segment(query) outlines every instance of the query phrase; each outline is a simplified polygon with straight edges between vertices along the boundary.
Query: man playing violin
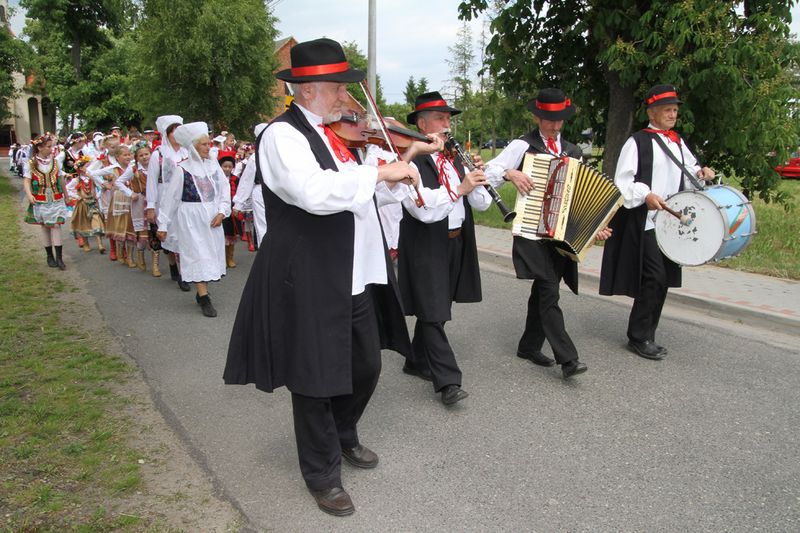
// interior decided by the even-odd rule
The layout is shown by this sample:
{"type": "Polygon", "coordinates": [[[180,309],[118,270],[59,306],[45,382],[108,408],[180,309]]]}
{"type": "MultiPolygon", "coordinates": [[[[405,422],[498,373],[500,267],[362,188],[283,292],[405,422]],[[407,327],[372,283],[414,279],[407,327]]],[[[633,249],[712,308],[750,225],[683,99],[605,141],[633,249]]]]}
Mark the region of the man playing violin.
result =
{"type": "MultiPolygon", "coordinates": [[[[466,173],[463,164],[454,162],[442,152],[417,156],[412,162],[419,170],[423,185],[422,194],[427,204],[427,208],[420,208],[409,199],[403,200],[403,217],[400,224],[398,276],[406,314],[417,316],[412,344],[414,356],[406,361],[403,372],[431,381],[445,405],[452,405],[467,397],[468,393],[461,388],[462,374],[444,330],[445,323],[451,319],[452,302],[477,302],[481,300],[481,285],[473,219],[471,209],[486,210],[491,204],[491,198],[483,185],[487,183],[481,169],[466,173]]],[[[408,117],[408,123],[416,125],[420,133],[440,135],[450,128],[451,117],[461,112],[449,106],[437,91],[417,96],[415,109],[408,117]]]]}
{"type": "MultiPolygon", "coordinates": [[[[521,279],[533,279],[529,300],[525,328],[518,345],[517,356],[540,366],[550,367],[557,363],[561,365],[562,374],[565,379],[587,371],[587,366],[579,360],[577,350],[565,328],[563,313],[559,306],[559,286],[562,278],[576,295],[578,291],[578,275],[576,263],[557,252],[554,244],[548,240],[526,238],[515,236],[513,242],[512,257],[517,277],[521,279]],[[541,353],[545,340],[550,344],[555,360],[541,353]]],[[[533,187],[533,181],[521,171],[525,153],[565,156],[580,159],[583,155],[578,147],[562,138],[560,133],[565,121],[575,115],[575,108],[560,88],[542,88],[536,98],[528,102],[527,108],[533,113],[536,127],[533,131],[513,141],[496,157],[486,165],[486,176],[493,186],[499,187],[506,181],[511,181],[522,195],[527,195],[533,187]]],[[[598,234],[597,239],[606,239],[610,233],[607,229],[598,234]]]]}
{"type": "Polygon", "coordinates": [[[269,229],[263,239],[242,296],[231,337],[224,379],[227,384],[254,384],[266,393],[285,385],[291,392],[295,434],[301,473],[319,508],[338,517],[354,513],[355,508],[341,481],[341,458],[360,468],[376,468],[379,456],[361,444],[356,426],[376,386],[381,367],[380,348],[392,349],[409,356],[411,350],[395,277],[387,257],[376,206],[385,202],[398,201],[408,194],[408,188],[397,184],[414,184],[420,179],[417,170],[403,160],[376,167],[361,165],[326,123],[337,119],[348,97],[346,84],[364,79],[364,73],[349,67],[340,44],[327,38],[297,44],[291,51],[291,68],[276,73],[278,78],[294,85],[294,103],[259,134],[255,163],[261,175],[269,229]]]}

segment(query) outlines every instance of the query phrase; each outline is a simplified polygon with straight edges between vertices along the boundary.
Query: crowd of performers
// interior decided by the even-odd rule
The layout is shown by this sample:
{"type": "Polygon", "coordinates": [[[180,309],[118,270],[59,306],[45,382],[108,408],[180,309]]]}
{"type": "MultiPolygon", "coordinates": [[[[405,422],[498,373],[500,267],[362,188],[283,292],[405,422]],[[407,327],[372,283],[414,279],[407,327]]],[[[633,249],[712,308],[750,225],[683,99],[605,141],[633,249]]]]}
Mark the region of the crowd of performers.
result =
{"type": "MultiPolygon", "coordinates": [[[[78,131],[61,140],[50,134],[37,135],[28,145],[12,146],[9,169],[22,177],[28,205],[24,221],[40,226],[48,266],[64,270],[62,227],[67,225],[78,246],[87,253],[95,249],[113,262],[144,272],[149,269],[153,277],[161,277],[161,251],[166,255],[171,277],[183,291],[191,291],[190,283],[195,284],[197,302],[205,316],[214,317],[216,313],[208,294],[208,282],[220,280],[228,268],[235,268],[234,247],[237,242],[244,241],[250,251],[255,251],[265,230],[263,203],[256,223],[253,211],[255,165],[252,161],[253,146],[225,131],[214,137],[204,122],[184,124],[181,116],[165,115],[156,119],[157,130],[129,131],[125,134],[116,126],[109,133],[95,132],[90,139],[78,131]]],[[[257,209],[261,195],[255,195],[257,209]]]]}

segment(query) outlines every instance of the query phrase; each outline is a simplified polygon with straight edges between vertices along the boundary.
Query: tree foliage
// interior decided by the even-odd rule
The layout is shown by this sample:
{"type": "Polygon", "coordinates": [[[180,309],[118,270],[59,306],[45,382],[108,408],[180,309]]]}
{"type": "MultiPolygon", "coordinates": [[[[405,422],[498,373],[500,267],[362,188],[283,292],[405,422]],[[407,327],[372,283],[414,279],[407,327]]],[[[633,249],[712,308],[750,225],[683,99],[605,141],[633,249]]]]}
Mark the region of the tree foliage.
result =
{"type": "Polygon", "coordinates": [[[13,73],[25,74],[30,65],[32,52],[29,46],[24,42],[14,38],[10,32],[0,29],[0,121],[11,117],[10,104],[17,95],[17,89],[14,84],[13,73]]]}
{"type": "Polygon", "coordinates": [[[226,129],[241,134],[249,133],[254,125],[270,115],[274,107],[272,92],[274,81],[273,71],[278,67],[274,52],[274,40],[277,35],[273,17],[260,0],[238,0],[234,2],[219,2],[208,0],[145,0],[142,20],[137,32],[135,75],[141,85],[139,107],[148,111],[149,118],[164,113],[179,113],[188,119],[209,121],[215,129],[226,129]]]}
{"type": "MultiPolygon", "coordinates": [[[[779,178],[771,168],[797,146],[800,130],[790,105],[798,97],[790,72],[800,57],[798,45],[789,41],[790,1],[768,0],[728,1],[708,0],[586,0],[571,2],[556,2],[512,0],[501,6],[491,24],[492,36],[486,48],[488,67],[504,91],[532,96],[540,87],[561,86],[580,109],[567,136],[591,125],[605,143],[604,171],[612,174],[623,141],[647,119],[641,103],[649,86],[659,83],[675,84],[684,103],[678,126],[705,163],[742,178],[745,189],[758,191],[764,199],[780,198],[774,191],[779,178]]],[[[460,16],[469,19],[490,8],[488,0],[461,0],[460,16]]]]}
{"type": "MultiPolygon", "coordinates": [[[[366,74],[368,67],[368,58],[360,49],[355,41],[346,41],[341,44],[350,67],[362,71],[366,74]]],[[[373,97],[377,105],[383,114],[383,109],[386,104],[383,93],[383,89],[380,76],[376,74],[376,89],[373,97]]],[[[369,110],[366,99],[361,88],[356,84],[351,84],[348,88],[351,95],[363,106],[369,110]]]]}

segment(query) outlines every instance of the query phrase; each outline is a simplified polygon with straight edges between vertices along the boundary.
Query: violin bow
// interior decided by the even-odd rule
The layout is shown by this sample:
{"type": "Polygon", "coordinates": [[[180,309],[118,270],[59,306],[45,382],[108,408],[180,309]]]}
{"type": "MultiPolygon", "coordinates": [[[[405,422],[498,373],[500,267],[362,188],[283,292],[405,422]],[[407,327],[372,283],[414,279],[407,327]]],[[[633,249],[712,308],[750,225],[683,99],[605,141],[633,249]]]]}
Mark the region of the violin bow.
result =
{"type": "MultiPolygon", "coordinates": [[[[382,115],[379,110],[365,81],[362,80],[359,84],[376,119],[382,134],[386,140],[390,149],[394,154],[398,161],[400,161],[400,155],[399,151],[391,137],[388,133],[388,129],[382,115]]],[[[410,194],[417,207],[427,207],[416,185],[409,185],[410,194]]]]}

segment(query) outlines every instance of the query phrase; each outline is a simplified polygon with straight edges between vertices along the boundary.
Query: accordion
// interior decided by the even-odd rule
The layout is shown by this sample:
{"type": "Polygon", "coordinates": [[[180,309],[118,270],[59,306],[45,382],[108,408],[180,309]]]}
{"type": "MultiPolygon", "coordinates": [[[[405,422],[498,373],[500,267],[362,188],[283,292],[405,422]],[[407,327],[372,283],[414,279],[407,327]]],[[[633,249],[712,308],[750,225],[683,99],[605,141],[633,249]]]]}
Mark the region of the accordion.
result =
{"type": "Polygon", "coordinates": [[[548,239],[553,241],[559,253],[580,262],[593,242],[598,231],[605,227],[623,203],[622,195],[610,178],[573,158],[531,153],[525,155],[522,171],[532,179],[535,187],[526,195],[517,194],[515,212],[520,213],[512,227],[513,235],[531,239],[548,239]]]}

